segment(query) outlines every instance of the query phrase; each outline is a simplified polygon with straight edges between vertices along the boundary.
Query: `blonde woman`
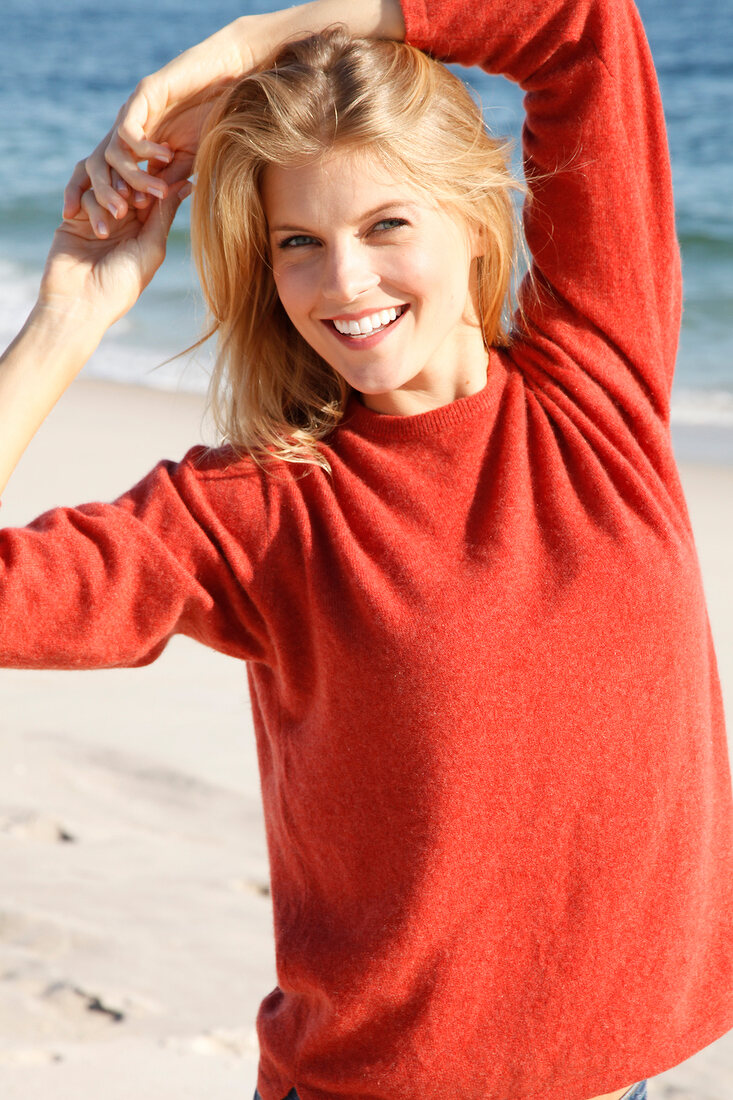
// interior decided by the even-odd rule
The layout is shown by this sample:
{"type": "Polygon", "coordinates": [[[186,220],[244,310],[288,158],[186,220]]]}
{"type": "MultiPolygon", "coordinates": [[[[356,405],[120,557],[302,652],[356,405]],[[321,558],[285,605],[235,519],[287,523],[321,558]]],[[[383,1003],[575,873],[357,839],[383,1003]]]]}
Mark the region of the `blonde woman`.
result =
{"type": "Polygon", "coordinates": [[[733,809],[721,700],[696,555],[668,434],[669,393],[680,317],[680,274],[663,118],[652,63],[636,11],[628,0],[576,0],[352,4],[338,0],[236,23],[142,84],[99,149],[74,175],[33,314],[1,365],[3,482],[35,428],[114,319],[131,305],[157,266],[196,151],[193,240],[219,351],[213,391],[225,443],[161,465],[117,502],[54,511],[27,529],[2,531],[3,663],[16,666],[87,667],[146,664],[180,631],[246,661],[255,716],[271,871],[278,983],[260,1005],[258,1096],[264,1099],[644,1100],[647,1079],[684,1060],[733,1026],[733,809]],[[504,149],[484,131],[479,111],[452,76],[420,50],[503,73],[526,88],[525,162],[532,192],[524,217],[532,264],[513,317],[507,313],[512,251],[512,187],[504,149]]]}

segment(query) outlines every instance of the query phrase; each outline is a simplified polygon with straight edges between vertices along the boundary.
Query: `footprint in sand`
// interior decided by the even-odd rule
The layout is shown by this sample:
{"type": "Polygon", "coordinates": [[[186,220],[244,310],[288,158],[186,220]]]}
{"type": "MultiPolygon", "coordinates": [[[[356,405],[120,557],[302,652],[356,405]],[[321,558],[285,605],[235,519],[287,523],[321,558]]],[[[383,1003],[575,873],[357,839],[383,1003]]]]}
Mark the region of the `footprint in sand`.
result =
{"type": "Polygon", "coordinates": [[[98,1014],[99,1019],[111,1023],[117,1024],[125,1021],[125,1013],[122,1009],[104,1001],[100,996],[89,992],[69,982],[59,981],[47,986],[42,995],[43,999],[67,1015],[83,1014],[88,1013],[98,1014]]]}
{"type": "Polygon", "coordinates": [[[36,841],[46,843],[67,843],[76,841],[76,837],[60,823],[52,817],[30,810],[14,810],[0,815],[0,832],[18,839],[36,841]]]}
{"type": "Polygon", "coordinates": [[[217,1029],[191,1037],[168,1037],[161,1045],[181,1051],[186,1051],[209,1056],[226,1056],[237,1057],[258,1055],[258,1044],[256,1030],[251,1027],[241,1029],[217,1029]]]}
{"type": "Polygon", "coordinates": [[[268,882],[249,878],[236,878],[230,880],[229,884],[232,889],[256,894],[263,897],[270,897],[270,886],[268,882]]]}
{"type": "Polygon", "coordinates": [[[15,909],[0,907],[0,947],[19,949],[28,963],[30,952],[47,960],[64,956],[70,951],[78,948],[83,950],[96,946],[97,941],[75,928],[60,921],[15,909]]]}
{"type": "Polygon", "coordinates": [[[15,1065],[19,1066],[55,1063],[63,1061],[63,1056],[58,1052],[40,1049],[22,1049],[20,1050],[12,1050],[0,1051],[0,1065],[15,1065]]]}

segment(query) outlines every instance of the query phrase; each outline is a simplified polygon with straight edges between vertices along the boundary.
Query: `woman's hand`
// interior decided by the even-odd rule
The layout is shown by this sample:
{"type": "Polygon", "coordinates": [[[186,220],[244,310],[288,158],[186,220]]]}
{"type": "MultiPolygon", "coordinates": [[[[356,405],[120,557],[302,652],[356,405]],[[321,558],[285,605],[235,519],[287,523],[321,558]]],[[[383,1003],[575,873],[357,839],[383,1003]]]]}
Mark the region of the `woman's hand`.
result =
{"type": "Polygon", "coordinates": [[[89,192],[82,197],[82,209],[72,218],[66,219],[56,231],[43,273],[39,295],[39,307],[51,306],[55,311],[70,310],[81,320],[88,318],[98,327],[105,329],[130,309],[150,281],[165,257],[167,236],[180,203],[190,193],[191,185],[187,180],[177,181],[168,179],[167,197],[142,210],[130,207],[124,216],[111,222],[110,228],[100,221],[93,193],[89,192]]]}
{"type": "Polygon", "coordinates": [[[142,80],[120,110],[113,126],[89,157],[77,164],[64,193],[64,218],[75,218],[82,210],[82,200],[91,189],[97,206],[88,214],[96,230],[100,224],[111,230],[112,219],[126,216],[130,208],[146,209],[154,198],[166,197],[169,182],[186,178],[190,175],[202,128],[211,107],[233,82],[254,65],[247,51],[241,28],[242,20],[237,20],[142,80]],[[163,180],[159,174],[164,168],[168,169],[163,180]],[[147,161],[147,172],[138,165],[147,161]]]}
{"type": "Polygon", "coordinates": [[[188,177],[210,109],[235,81],[265,62],[287,40],[318,32],[339,21],[355,35],[402,39],[406,31],[399,0],[315,0],[309,3],[279,11],[239,18],[199,44],[186,51],[153,74],[144,78],[120,110],[112,128],[89,157],[78,163],[64,193],[64,217],[74,218],[83,211],[82,198],[91,190],[94,201],[86,209],[96,236],[101,225],[111,232],[115,218],[125,218],[131,207],[144,211],[152,198],[167,194],[169,183],[188,177]],[[147,172],[139,165],[147,161],[147,172]]]}

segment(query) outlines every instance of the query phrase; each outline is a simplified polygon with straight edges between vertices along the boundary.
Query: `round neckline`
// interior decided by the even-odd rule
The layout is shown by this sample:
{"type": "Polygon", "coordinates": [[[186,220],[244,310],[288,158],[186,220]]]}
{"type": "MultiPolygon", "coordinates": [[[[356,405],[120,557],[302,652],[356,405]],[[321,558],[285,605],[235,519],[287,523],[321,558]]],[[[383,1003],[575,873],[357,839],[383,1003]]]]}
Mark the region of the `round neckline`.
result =
{"type": "Polygon", "coordinates": [[[465,421],[480,413],[485,413],[493,404],[497,371],[496,349],[492,348],[489,355],[486,385],[474,394],[458,398],[448,404],[416,414],[401,415],[383,414],[370,409],[361,402],[354,391],[350,395],[340,427],[360,435],[381,439],[408,439],[433,434],[437,431],[465,421]]]}

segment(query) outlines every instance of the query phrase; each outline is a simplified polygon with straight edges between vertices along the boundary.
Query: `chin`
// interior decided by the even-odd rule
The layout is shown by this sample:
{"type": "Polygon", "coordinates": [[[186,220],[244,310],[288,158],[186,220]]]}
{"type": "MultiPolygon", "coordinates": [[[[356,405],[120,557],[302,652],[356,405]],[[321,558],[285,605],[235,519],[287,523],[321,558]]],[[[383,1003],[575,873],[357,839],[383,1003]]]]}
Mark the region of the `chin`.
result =
{"type": "Polygon", "coordinates": [[[381,386],[375,385],[369,386],[359,385],[353,387],[364,396],[379,396],[388,394],[394,391],[398,387],[394,386],[381,386]]]}
{"type": "Polygon", "coordinates": [[[377,396],[389,394],[405,386],[408,380],[398,377],[386,380],[382,379],[369,381],[364,379],[360,380],[355,379],[352,381],[347,380],[353,389],[367,396],[377,396]]]}

